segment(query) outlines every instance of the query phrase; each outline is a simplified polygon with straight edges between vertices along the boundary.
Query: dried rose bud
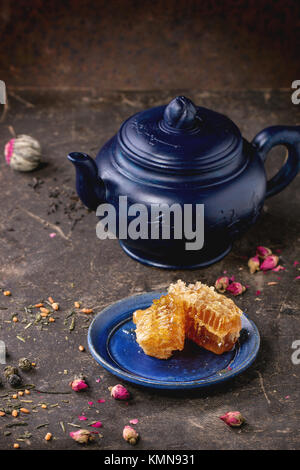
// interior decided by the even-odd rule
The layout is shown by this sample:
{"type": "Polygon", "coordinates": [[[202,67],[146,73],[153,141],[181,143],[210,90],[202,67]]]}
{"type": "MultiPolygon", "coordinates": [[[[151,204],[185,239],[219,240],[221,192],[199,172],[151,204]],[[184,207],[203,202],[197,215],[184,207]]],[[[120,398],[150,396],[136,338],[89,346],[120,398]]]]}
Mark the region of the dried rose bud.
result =
{"type": "Polygon", "coordinates": [[[223,277],[218,278],[215,283],[215,287],[218,292],[223,293],[225,292],[230,282],[228,277],[227,276],[223,276],[223,277]]]}
{"type": "Polygon", "coordinates": [[[270,255],[272,254],[272,252],[269,248],[262,246],[258,246],[256,249],[256,256],[258,256],[263,259],[264,259],[270,255]]]}
{"type": "Polygon", "coordinates": [[[90,431],[85,429],[81,429],[79,430],[74,432],[70,432],[70,437],[71,437],[77,442],[81,444],[86,444],[94,440],[94,439],[90,431]]]}
{"type": "Polygon", "coordinates": [[[132,445],[134,445],[137,443],[139,436],[137,432],[130,426],[126,425],[123,430],[123,437],[126,441],[132,445]]]}
{"type": "Polygon", "coordinates": [[[84,379],[80,378],[76,378],[78,379],[74,379],[70,384],[71,387],[73,391],[80,392],[78,391],[84,390],[88,388],[88,384],[86,383],[84,379]]]}
{"type": "Polygon", "coordinates": [[[121,400],[127,400],[130,398],[130,394],[128,390],[122,385],[121,384],[117,384],[110,389],[111,395],[114,399],[121,400]]]}
{"type": "Polygon", "coordinates": [[[260,267],[261,270],[264,271],[270,270],[276,267],[278,263],[279,259],[278,256],[274,255],[269,255],[271,256],[266,257],[262,263],[260,267]]]}
{"type": "Polygon", "coordinates": [[[245,419],[239,411],[231,411],[233,412],[228,412],[224,415],[219,418],[222,420],[228,425],[232,427],[238,427],[242,425],[245,421],[245,419]]]}
{"type": "Polygon", "coordinates": [[[240,283],[238,282],[233,282],[225,289],[235,296],[242,294],[246,289],[247,288],[240,283]]]}
{"type": "Polygon", "coordinates": [[[250,258],[248,262],[248,266],[250,270],[251,275],[252,274],[259,270],[260,264],[259,257],[257,256],[253,256],[255,257],[250,258]]]}

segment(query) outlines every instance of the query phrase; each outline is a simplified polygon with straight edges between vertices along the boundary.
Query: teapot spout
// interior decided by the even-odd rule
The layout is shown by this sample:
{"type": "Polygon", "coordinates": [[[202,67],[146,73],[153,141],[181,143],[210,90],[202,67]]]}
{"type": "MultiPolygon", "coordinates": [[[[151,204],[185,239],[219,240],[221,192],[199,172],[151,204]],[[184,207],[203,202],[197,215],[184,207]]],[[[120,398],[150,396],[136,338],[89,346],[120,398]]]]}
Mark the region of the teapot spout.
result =
{"type": "Polygon", "coordinates": [[[73,152],[68,155],[68,159],[73,163],[76,169],[76,190],[82,202],[91,210],[96,210],[99,204],[105,201],[105,186],[103,180],[98,175],[98,170],[95,162],[88,154],[77,152],[73,152]]]}

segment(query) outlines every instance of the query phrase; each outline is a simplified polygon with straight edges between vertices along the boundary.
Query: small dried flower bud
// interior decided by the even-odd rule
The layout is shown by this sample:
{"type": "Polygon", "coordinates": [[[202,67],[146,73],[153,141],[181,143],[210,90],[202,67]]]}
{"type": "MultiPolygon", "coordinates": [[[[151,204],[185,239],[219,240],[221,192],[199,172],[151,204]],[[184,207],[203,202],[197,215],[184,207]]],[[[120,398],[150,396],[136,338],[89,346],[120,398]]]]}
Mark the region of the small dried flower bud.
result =
{"type": "Polygon", "coordinates": [[[256,255],[263,259],[264,259],[268,256],[272,254],[272,252],[269,248],[262,246],[258,246],[256,249],[256,255]]]}
{"type": "Polygon", "coordinates": [[[11,296],[11,291],[7,290],[3,292],[4,296],[11,296]]]}
{"type": "Polygon", "coordinates": [[[13,410],[11,414],[12,414],[13,417],[17,417],[19,413],[18,412],[17,410],[13,410]]]}
{"type": "Polygon", "coordinates": [[[111,395],[114,399],[121,400],[127,400],[130,398],[130,394],[128,390],[122,385],[121,384],[117,384],[110,389],[111,395]]]}
{"type": "Polygon", "coordinates": [[[6,416],[4,415],[7,414],[3,411],[0,411],[0,417],[6,416]]]}
{"type": "Polygon", "coordinates": [[[237,282],[233,282],[225,289],[235,296],[242,294],[246,289],[241,283],[237,282]]]}
{"type": "Polygon", "coordinates": [[[270,270],[276,267],[278,263],[279,259],[278,256],[274,255],[269,255],[271,256],[266,257],[262,263],[260,267],[261,270],[264,271],[270,270]]]}
{"type": "Polygon", "coordinates": [[[30,414],[30,411],[26,408],[22,408],[24,407],[20,408],[20,412],[24,413],[25,414],[30,414]]]}
{"type": "Polygon", "coordinates": [[[47,405],[46,404],[42,404],[41,407],[43,409],[47,409],[47,405]]]}
{"type": "Polygon", "coordinates": [[[89,308],[83,308],[81,311],[82,313],[89,314],[93,313],[93,309],[89,308]]]}
{"type": "Polygon", "coordinates": [[[72,390],[78,392],[84,390],[88,388],[88,385],[83,378],[75,378],[70,384],[72,390]]]}
{"type": "Polygon", "coordinates": [[[17,387],[21,385],[22,381],[22,380],[20,376],[16,374],[11,374],[13,375],[9,375],[7,379],[8,383],[13,387],[17,387]]]}
{"type": "Polygon", "coordinates": [[[52,306],[51,304],[53,310],[57,311],[58,309],[59,311],[59,304],[55,302],[53,304],[52,302],[52,306]]]}
{"type": "Polygon", "coordinates": [[[16,316],[15,315],[12,319],[12,320],[14,323],[18,322],[18,317],[16,316]]]}
{"type": "Polygon", "coordinates": [[[20,447],[21,446],[17,443],[14,443],[13,446],[14,449],[19,449],[20,447]]]}
{"type": "Polygon", "coordinates": [[[253,274],[257,271],[259,270],[260,263],[259,258],[258,256],[253,256],[255,257],[250,258],[248,262],[248,266],[250,270],[250,273],[253,274]]]}
{"type": "Polygon", "coordinates": [[[49,317],[49,322],[55,322],[55,318],[51,317],[49,317]]]}
{"type": "Polygon", "coordinates": [[[12,397],[12,399],[17,399],[18,398],[18,394],[13,394],[12,397]]]}
{"type": "Polygon", "coordinates": [[[54,300],[51,295],[50,297],[49,295],[48,300],[52,305],[54,302],[54,300]]]}
{"type": "Polygon", "coordinates": [[[10,375],[17,374],[18,374],[18,369],[16,367],[12,366],[9,366],[9,365],[4,368],[4,375],[7,379],[10,375]]]}
{"type": "Polygon", "coordinates": [[[24,394],[24,392],[23,391],[19,391],[18,394],[18,396],[23,396],[24,394]]]}
{"type": "Polygon", "coordinates": [[[79,348],[78,348],[80,352],[84,352],[85,350],[84,346],[80,345],[79,344],[79,348]]]}
{"type": "Polygon", "coordinates": [[[18,365],[20,369],[24,371],[27,371],[31,370],[32,366],[31,361],[30,361],[26,358],[20,358],[19,361],[18,365]]]}
{"type": "Polygon", "coordinates": [[[50,313],[49,309],[42,307],[40,307],[40,310],[42,314],[48,315],[50,313]]]}
{"type": "Polygon", "coordinates": [[[81,429],[79,430],[74,432],[70,432],[70,436],[77,442],[81,444],[86,444],[93,440],[94,439],[90,431],[85,429],[81,429]]]}
{"type": "Polygon", "coordinates": [[[123,437],[129,444],[134,445],[137,443],[139,436],[135,429],[134,429],[130,426],[126,425],[123,430],[123,437]]]}
{"type": "Polygon", "coordinates": [[[30,395],[31,394],[30,390],[26,389],[24,390],[26,391],[24,391],[26,395],[30,395]]]}
{"type": "Polygon", "coordinates": [[[74,307],[76,308],[80,308],[81,304],[79,301],[75,301],[74,303],[74,307]]]}
{"type": "Polygon", "coordinates": [[[39,308],[44,306],[44,304],[42,303],[38,303],[34,305],[35,308],[39,308]]]}
{"type": "Polygon", "coordinates": [[[48,432],[45,436],[45,440],[48,441],[50,441],[52,438],[52,433],[48,432]]]}
{"type": "Polygon", "coordinates": [[[218,292],[223,293],[225,292],[229,284],[229,279],[227,276],[223,276],[223,277],[218,278],[215,283],[215,287],[218,292]]]}
{"type": "Polygon", "coordinates": [[[235,411],[231,412],[228,412],[224,415],[219,418],[222,420],[228,425],[232,427],[238,427],[242,425],[245,421],[244,417],[242,415],[239,411],[235,411]]]}

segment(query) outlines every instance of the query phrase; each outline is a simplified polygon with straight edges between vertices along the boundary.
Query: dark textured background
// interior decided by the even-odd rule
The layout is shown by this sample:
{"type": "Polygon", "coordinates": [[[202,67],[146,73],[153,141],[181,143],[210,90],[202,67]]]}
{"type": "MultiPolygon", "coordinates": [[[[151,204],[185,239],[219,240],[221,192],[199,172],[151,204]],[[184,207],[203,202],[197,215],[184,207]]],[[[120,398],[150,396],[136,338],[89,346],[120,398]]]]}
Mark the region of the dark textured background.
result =
{"type": "MultiPolygon", "coordinates": [[[[76,429],[67,423],[83,424],[77,418],[84,412],[90,420],[101,419],[103,438],[86,449],[132,450],[122,438],[122,427],[132,418],[139,418],[137,429],[142,437],[136,449],[299,449],[299,367],[291,363],[292,342],[300,339],[299,310],[299,267],[292,264],[299,259],[299,176],[280,194],[266,201],[261,218],[224,260],[206,269],[193,271],[166,271],[144,266],[126,256],[115,240],[99,241],[95,235],[96,217],[80,204],[74,189],[74,169],[65,157],[69,151],[84,151],[93,155],[116,132],[124,119],[142,109],[166,103],[177,94],[186,94],[198,104],[225,113],[239,125],[244,136],[250,140],[265,126],[280,124],[300,125],[300,107],[291,103],[291,81],[300,79],[299,58],[299,1],[289,0],[239,1],[80,1],[0,0],[0,77],[8,85],[8,105],[0,108],[0,150],[15,133],[34,135],[42,144],[44,165],[36,171],[28,174],[13,172],[2,159],[0,163],[0,288],[12,290],[12,297],[0,296],[0,338],[6,341],[9,365],[25,355],[38,363],[34,372],[23,375],[24,381],[43,391],[70,392],[68,384],[73,375],[82,371],[88,376],[90,387],[88,393],[50,394],[33,391],[26,406],[32,413],[21,418],[26,427],[7,428],[14,421],[11,416],[0,417],[0,449],[9,449],[18,441],[23,449],[79,449],[67,433],[76,429]],[[179,277],[188,282],[202,281],[212,285],[225,269],[250,288],[235,301],[258,326],[263,341],[257,360],[245,373],[218,387],[187,393],[163,393],[130,386],[133,398],[128,405],[110,399],[108,388],[119,381],[99,367],[88,352],[78,352],[78,344],[86,345],[87,328],[91,318],[77,313],[74,331],[69,331],[70,319],[65,320],[76,299],[98,312],[103,307],[132,294],[165,288],[179,277]],[[246,260],[262,244],[281,251],[280,263],[287,267],[285,272],[249,275],[246,260]],[[54,323],[27,326],[32,319],[24,310],[24,306],[46,299],[50,294],[61,304],[54,323]],[[218,417],[227,411],[239,409],[247,418],[247,425],[237,430],[229,429],[218,417]],[[87,401],[105,397],[106,403],[90,407],[87,401]],[[43,439],[48,430],[55,438],[49,443],[43,439]],[[12,314],[18,314],[19,323],[11,322],[12,314]],[[49,405],[47,409],[40,408],[43,401],[49,405]],[[60,421],[64,421],[66,432],[61,428],[60,421]],[[24,438],[25,430],[32,435],[24,438]],[[256,301],[257,290],[262,292],[256,301]]],[[[284,153],[280,147],[271,151],[267,160],[268,174],[274,174],[281,165],[284,153]]],[[[5,384],[0,390],[0,409],[25,404],[11,398],[12,390],[5,384]]]]}
{"type": "Polygon", "coordinates": [[[146,0],[142,1],[126,0],[70,0],[66,1],[18,0],[0,0],[0,78],[6,80],[7,84],[22,87],[90,87],[110,89],[142,90],[149,89],[189,89],[276,88],[289,87],[299,72],[299,52],[300,2],[296,0],[229,0],[225,1],[213,0],[146,0]]]}

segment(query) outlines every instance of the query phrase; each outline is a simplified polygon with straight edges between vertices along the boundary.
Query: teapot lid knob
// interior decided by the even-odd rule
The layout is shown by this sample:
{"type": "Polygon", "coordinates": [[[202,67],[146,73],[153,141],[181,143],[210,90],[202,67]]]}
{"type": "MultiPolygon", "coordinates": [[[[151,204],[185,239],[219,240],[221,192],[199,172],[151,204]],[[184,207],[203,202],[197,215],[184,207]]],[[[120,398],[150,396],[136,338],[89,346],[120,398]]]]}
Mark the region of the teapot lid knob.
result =
{"type": "Polygon", "coordinates": [[[183,96],[176,96],[166,107],[164,113],[163,120],[165,125],[172,128],[179,129],[191,129],[195,127],[196,121],[197,108],[196,107],[191,100],[183,96]]]}

